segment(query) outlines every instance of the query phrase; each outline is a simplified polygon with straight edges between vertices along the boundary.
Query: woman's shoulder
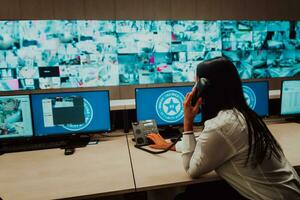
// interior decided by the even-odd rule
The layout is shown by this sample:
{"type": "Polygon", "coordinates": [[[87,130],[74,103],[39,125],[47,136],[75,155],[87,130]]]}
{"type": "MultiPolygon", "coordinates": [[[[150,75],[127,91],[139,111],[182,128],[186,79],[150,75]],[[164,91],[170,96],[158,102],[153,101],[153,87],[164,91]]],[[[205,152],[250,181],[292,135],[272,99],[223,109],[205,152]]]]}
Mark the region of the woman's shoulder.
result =
{"type": "Polygon", "coordinates": [[[233,127],[238,128],[244,129],[246,127],[246,123],[244,118],[242,114],[238,110],[234,109],[229,109],[227,110],[221,110],[216,117],[212,118],[213,119],[207,120],[204,124],[204,126],[206,130],[211,129],[218,129],[222,132],[226,132],[230,131],[233,127]]]}

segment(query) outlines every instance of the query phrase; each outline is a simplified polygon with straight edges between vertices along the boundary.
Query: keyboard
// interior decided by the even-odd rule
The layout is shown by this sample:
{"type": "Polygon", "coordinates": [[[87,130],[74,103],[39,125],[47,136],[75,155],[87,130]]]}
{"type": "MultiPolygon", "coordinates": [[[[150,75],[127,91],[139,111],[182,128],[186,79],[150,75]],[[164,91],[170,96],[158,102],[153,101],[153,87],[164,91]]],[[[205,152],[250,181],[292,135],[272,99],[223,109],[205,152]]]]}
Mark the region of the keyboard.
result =
{"type": "Polygon", "coordinates": [[[61,140],[59,141],[52,141],[34,142],[11,144],[0,144],[0,154],[12,152],[28,151],[37,150],[47,149],[56,148],[65,148],[68,143],[69,142],[65,140],[61,140]]]}

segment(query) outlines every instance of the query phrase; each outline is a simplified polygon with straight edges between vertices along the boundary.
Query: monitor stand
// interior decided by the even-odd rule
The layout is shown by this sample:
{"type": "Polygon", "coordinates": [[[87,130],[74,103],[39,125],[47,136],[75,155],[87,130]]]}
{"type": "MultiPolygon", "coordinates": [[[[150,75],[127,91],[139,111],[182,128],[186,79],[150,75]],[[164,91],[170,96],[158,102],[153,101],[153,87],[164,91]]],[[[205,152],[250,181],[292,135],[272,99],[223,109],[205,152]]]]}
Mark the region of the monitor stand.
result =
{"type": "Polygon", "coordinates": [[[182,134],[182,133],[179,128],[179,127],[170,126],[166,126],[164,127],[160,127],[159,129],[159,133],[163,138],[167,139],[176,138],[182,134]]]}
{"type": "Polygon", "coordinates": [[[79,148],[87,146],[87,145],[90,141],[90,136],[86,136],[74,135],[76,136],[71,136],[67,143],[62,149],[64,149],[65,152],[63,153],[66,155],[72,155],[75,151],[76,148],[79,148]]]}

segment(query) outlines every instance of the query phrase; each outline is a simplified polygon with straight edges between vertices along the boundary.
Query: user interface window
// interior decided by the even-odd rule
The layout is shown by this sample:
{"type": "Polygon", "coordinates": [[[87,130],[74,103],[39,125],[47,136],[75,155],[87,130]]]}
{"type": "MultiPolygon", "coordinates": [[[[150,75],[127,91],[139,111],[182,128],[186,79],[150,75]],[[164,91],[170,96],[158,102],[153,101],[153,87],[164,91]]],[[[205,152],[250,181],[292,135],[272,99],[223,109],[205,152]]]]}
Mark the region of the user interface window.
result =
{"type": "Polygon", "coordinates": [[[281,93],[282,91],[281,102],[281,114],[283,115],[287,115],[292,114],[290,115],[296,114],[300,114],[300,80],[295,80],[291,81],[283,81],[282,88],[281,93]]]}
{"type": "Polygon", "coordinates": [[[32,103],[34,111],[33,116],[35,133],[37,136],[41,136],[65,134],[78,134],[82,133],[110,131],[110,115],[109,96],[108,91],[90,91],[86,92],[74,92],[58,93],[38,94],[32,95],[32,103]]]}

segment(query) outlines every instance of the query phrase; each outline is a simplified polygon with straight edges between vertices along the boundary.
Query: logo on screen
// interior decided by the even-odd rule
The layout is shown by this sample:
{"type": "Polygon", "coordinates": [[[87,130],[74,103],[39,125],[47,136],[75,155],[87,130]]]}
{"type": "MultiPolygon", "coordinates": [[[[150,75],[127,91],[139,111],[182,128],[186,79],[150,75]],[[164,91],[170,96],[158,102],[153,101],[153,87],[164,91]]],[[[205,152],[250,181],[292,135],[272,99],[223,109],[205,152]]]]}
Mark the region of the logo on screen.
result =
{"type": "Polygon", "coordinates": [[[93,110],[91,105],[85,98],[84,101],[84,111],[85,123],[79,124],[70,124],[62,125],[62,127],[70,131],[79,131],[85,128],[89,125],[93,118],[93,110]]]}
{"type": "Polygon", "coordinates": [[[254,92],[251,88],[247,86],[243,86],[243,91],[245,99],[248,105],[251,109],[254,109],[256,105],[256,96],[254,92]]]}
{"type": "Polygon", "coordinates": [[[183,107],[184,95],[179,92],[175,90],[168,90],[160,95],[157,100],[156,103],[156,112],[160,119],[166,122],[173,123],[178,121],[182,119],[183,117],[183,107]]]}

